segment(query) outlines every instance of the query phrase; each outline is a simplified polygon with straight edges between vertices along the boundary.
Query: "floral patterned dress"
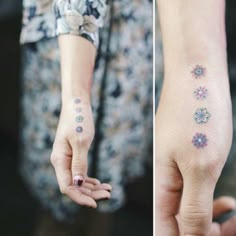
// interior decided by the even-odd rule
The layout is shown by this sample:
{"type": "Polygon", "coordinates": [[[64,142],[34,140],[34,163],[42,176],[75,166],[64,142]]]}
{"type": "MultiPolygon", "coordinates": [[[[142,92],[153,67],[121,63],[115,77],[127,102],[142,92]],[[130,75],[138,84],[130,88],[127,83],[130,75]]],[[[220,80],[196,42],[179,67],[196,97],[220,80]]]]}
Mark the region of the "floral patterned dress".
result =
{"type": "Polygon", "coordinates": [[[58,45],[56,36],[60,34],[75,34],[84,37],[96,46],[98,51],[92,91],[92,105],[96,130],[95,138],[89,153],[90,167],[90,172],[102,181],[110,183],[113,187],[112,200],[98,203],[98,210],[111,212],[121,207],[125,200],[124,185],[129,181],[144,174],[144,166],[148,160],[151,164],[152,152],[152,56],[152,2],[147,0],[114,0],[107,3],[103,0],[58,0],[54,1],[50,0],[24,0],[23,5],[24,12],[23,17],[23,24],[21,36],[22,50],[22,85],[21,108],[22,114],[20,134],[21,173],[28,187],[44,208],[48,209],[58,220],[66,220],[71,219],[79,212],[79,206],[74,203],[67,197],[60,194],[54,171],[49,161],[60,112],[61,100],[60,66],[58,45]]]}

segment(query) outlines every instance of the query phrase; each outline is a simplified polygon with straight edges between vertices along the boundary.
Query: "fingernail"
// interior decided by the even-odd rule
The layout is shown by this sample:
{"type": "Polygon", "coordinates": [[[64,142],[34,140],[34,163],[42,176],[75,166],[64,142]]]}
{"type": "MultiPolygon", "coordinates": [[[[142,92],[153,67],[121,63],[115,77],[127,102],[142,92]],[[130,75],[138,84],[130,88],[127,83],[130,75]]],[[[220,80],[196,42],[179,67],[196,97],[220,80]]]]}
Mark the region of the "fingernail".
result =
{"type": "Polygon", "coordinates": [[[73,184],[76,186],[80,186],[79,187],[83,184],[84,179],[83,176],[76,175],[78,176],[74,176],[73,180],[73,184]]]}

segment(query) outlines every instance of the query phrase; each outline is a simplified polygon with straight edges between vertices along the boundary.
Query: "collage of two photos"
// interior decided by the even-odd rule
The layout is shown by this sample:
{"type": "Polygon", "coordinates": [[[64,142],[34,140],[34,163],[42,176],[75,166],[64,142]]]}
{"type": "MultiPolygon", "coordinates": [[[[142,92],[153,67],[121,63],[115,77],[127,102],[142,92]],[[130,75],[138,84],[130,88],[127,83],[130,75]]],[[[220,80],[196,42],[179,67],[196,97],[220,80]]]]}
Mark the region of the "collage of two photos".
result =
{"type": "Polygon", "coordinates": [[[236,166],[234,129],[235,85],[234,81],[236,52],[234,44],[236,33],[234,25],[236,5],[233,0],[156,0],[11,0],[1,0],[0,5],[0,36],[1,44],[0,71],[2,78],[0,97],[1,116],[0,123],[2,162],[0,173],[1,196],[0,200],[0,235],[13,236],[161,236],[236,236],[236,193],[235,170],[236,166]]]}

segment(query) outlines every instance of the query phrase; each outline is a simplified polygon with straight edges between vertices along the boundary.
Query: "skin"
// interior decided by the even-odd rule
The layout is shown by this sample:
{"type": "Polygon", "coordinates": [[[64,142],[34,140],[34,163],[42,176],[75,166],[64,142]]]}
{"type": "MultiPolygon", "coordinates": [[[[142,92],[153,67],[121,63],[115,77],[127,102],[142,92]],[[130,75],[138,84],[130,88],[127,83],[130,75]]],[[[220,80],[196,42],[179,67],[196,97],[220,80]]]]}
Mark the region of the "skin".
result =
{"type": "MultiPolygon", "coordinates": [[[[236,216],[234,216],[222,224],[221,224],[214,222],[211,223],[209,235],[208,233],[207,236],[235,236],[236,234],[236,229],[235,225],[236,221],[236,216]]],[[[222,196],[214,200],[213,205],[213,218],[219,217],[219,216],[232,210],[235,210],[236,208],[236,202],[234,198],[226,196],[222,196]]],[[[179,216],[176,217],[180,228],[181,228],[179,220],[179,216]]]]}
{"type": "Polygon", "coordinates": [[[110,192],[113,188],[108,184],[102,183],[97,179],[91,178],[87,176],[88,166],[87,157],[89,149],[93,139],[95,130],[91,106],[90,96],[93,72],[96,50],[92,44],[87,40],[79,36],[69,35],[61,35],[59,38],[59,43],[61,58],[62,101],[61,113],[51,156],[52,165],[54,166],[58,182],[61,192],[80,205],[84,205],[89,207],[96,208],[97,204],[96,201],[103,199],[109,199],[111,196],[110,192]],[[75,119],[76,115],[76,108],[82,108],[81,114],[84,118],[83,122],[78,124],[75,119]],[[73,185],[73,177],[82,176],[84,180],[81,187],[73,185]],[[83,126],[83,131],[78,133],[75,128],[78,126],[83,126]],[[82,103],[75,104],[75,98],[79,98],[82,103]]]}
{"type": "Polygon", "coordinates": [[[181,235],[204,236],[208,234],[211,226],[213,207],[213,195],[215,186],[227,158],[232,142],[232,116],[227,67],[224,10],[224,0],[178,0],[174,1],[168,0],[158,0],[158,9],[162,32],[165,70],[164,83],[156,117],[155,143],[156,187],[156,236],[176,236],[181,235]],[[197,124],[193,119],[193,114],[199,106],[205,106],[211,113],[211,117],[207,124],[197,124]],[[207,134],[208,144],[205,148],[198,149],[191,144],[192,138],[196,132],[207,134]],[[193,91],[200,86],[206,87],[210,94],[203,102],[193,98],[193,91]],[[206,70],[205,75],[197,79],[193,78],[192,71],[196,65],[202,65],[206,70]],[[179,224],[175,218],[179,213],[179,224]]]}

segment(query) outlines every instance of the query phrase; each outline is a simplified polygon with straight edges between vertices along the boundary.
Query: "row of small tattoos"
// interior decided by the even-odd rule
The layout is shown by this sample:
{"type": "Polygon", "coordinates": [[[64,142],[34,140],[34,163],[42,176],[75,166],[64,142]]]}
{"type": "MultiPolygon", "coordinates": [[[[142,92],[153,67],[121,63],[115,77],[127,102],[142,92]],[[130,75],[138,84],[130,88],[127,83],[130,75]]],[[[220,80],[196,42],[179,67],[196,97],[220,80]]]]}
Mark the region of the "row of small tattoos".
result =
{"type": "Polygon", "coordinates": [[[82,113],[81,100],[80,98],[76,98],[75,100],[74,98],[74,104],[76,105],[75,112],[76,110],[76,115],[75,120],[77,124],[78,122],[77,128],[76,126],[76,131],[77,133],[81,133],[83,132],[83,128],[81,123],[83,122],[84,118],[80,113],[82,113]]]}
{"type": "MultiPolygon", "coordinates": [[[[207,109],[208,108],[198,108],[194,114],[194,119],[197,124],[202,124],[207,123],[211,115],[210,114],[207,109]]],[[[205,134],[196,132],[192,139],[192,143],[197,149],[203,148],[207,146],[208,142],[207,136],[205,134]]],[[[206,68],[198,65],[191,71],[191,73],[195,80],[196,79],[204,78],[206,75],[206,68]]],[[[200,86],[194,91],[194,95],[197,100],[203,100],[207,98],[208,94],[208,90],[204,87],[200,86]]]]}

